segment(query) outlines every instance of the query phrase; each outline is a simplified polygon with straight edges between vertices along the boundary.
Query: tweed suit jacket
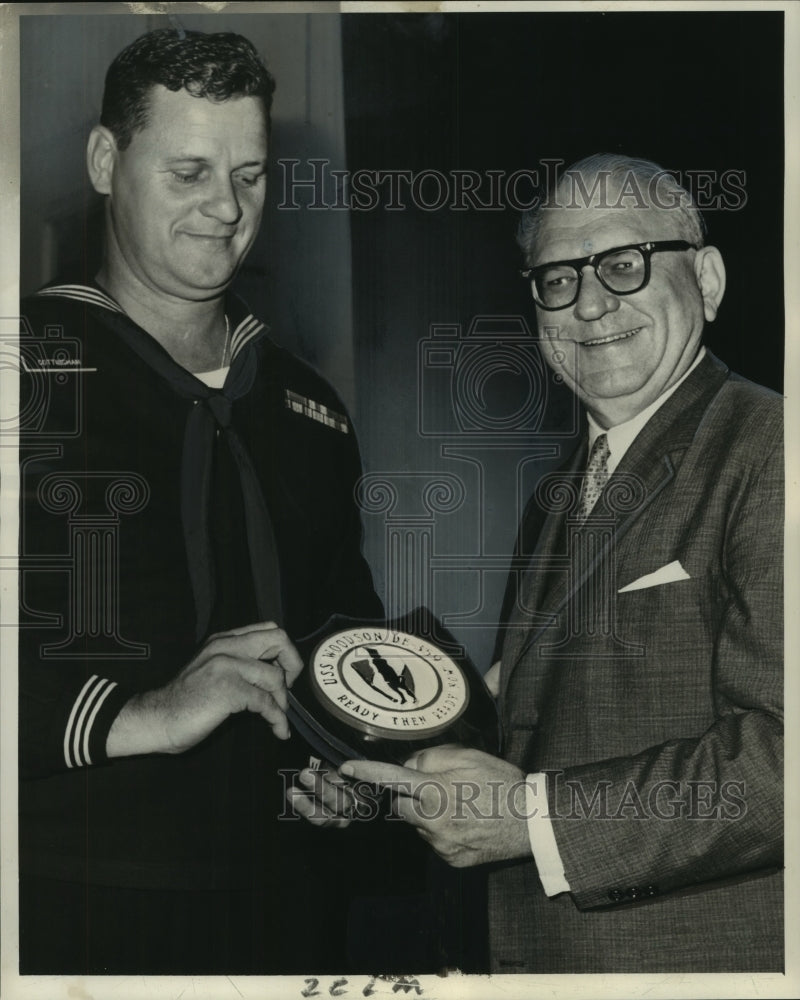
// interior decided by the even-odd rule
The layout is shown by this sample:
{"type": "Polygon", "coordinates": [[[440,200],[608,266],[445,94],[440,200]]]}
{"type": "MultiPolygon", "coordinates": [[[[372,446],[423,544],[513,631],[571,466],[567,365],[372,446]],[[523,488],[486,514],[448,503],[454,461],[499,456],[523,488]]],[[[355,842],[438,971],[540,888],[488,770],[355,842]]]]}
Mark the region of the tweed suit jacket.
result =
{"type": "MultiPolygon", "coordinates": [[[[492,964],[495,972],[781,971],[783,964],[782,893],[782,586],[783,510],[782,400],[775,394],[732,374],[710,353],[647,423],[624,456],[587,521],[580,527],[564,512],[545,511],[547,490],[540,489],[524,514],[517,555],[531,555],[528,570],[510,579],[499,701],[506,737],[505,757],[527,772],[548,770],[549,812],[571,892],[547,898],[532,861],[509,862],[490,873],[489,904],[492,964]]],[[[566,483],[585,466],[585,443],[561,474],[566,483]]]]}

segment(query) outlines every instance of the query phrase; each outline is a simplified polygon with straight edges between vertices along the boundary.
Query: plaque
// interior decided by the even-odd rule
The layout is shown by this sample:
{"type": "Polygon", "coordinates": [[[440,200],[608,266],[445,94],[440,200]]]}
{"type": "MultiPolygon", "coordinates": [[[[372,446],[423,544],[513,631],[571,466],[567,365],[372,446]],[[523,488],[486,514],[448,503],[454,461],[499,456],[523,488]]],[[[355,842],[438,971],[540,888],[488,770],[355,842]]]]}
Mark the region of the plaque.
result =
{"type": "Polygon", "coordinates": [[[369,759],[401,763],[418,750],[444,743],[457,743],[496,754],[500,752],[499,721],[493,697],[463,649],[426,608],[420,608],[394,621],[360,621],[337,614],[321,630],[296,643],[306,665],[289,695],[289,720],[297,732],[305,738],[319,755],[337,767],[346,759],[369,759]]]}

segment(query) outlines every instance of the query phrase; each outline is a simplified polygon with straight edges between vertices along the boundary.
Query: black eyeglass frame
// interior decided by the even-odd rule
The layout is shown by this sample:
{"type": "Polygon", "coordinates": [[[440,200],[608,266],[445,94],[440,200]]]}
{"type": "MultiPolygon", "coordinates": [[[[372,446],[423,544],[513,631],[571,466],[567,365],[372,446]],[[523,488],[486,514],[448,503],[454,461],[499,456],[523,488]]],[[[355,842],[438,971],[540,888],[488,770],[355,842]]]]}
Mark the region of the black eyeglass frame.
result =
{"type": "Polygon", "coordinates": [[[665,240],[620,246],[597,252],[584,258],[556,261],[521,270],[520,275],[530,283],[532,293],[537,306],[547,311],[555,311],[570,307],[577,301],[580,293],[584,267],[591,266],[597,279],[603,287],[614,295],[622,296],[636,293],[646,287],[650,279],[650,258],[653,253],[667,251],[699,250],[702,246],[683,240],[665,240]],[[619,253],[626,250],[637,250],[642,254],[644,265],[644,274],[643,281],[637,288],[625,291],[618,291],[609,286],[598,271],[598,267],[604,257],[619,253]],[[574,297],[569,302],[556,306],[548,306],[542,302],[536,288],[536,280],[538,275],[553,267],[572,267],[577,275],[574,297]]]}

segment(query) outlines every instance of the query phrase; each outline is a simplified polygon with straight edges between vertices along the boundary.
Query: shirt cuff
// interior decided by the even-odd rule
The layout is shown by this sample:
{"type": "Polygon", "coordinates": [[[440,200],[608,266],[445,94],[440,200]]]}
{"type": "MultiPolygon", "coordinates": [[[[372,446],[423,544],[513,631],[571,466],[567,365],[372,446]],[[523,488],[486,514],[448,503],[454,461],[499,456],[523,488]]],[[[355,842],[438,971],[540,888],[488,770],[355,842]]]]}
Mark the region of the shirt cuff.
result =
{"type": "Polygon", "coordinates": [[[540,879],[546,895],[551,896],[570,891],[570,886],[565,875],[563,865],[550,818],[547,791],[547,778],[545,774],[538,773],[526,776],[526,793],[528,833],[532,851],[540,879]]]}

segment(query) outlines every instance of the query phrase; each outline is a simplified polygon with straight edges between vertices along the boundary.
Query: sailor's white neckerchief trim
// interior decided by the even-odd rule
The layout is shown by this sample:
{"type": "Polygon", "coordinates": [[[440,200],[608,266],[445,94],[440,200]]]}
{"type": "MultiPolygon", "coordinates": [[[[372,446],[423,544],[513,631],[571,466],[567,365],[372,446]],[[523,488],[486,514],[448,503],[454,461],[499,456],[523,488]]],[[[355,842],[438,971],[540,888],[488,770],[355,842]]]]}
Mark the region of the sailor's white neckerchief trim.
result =
{"type": "MultiPolygon", "coordinates": [[[[102,307],[121,315],[126,315],[120,306],[109,296],[98,289],[79,284],[65,284],[48,287],[37,292],[36,296],[64,297],[102,307]]],[[[264,329],[264,324],[249,313],[236,327],[232,332],[231,339],[231,362],[244,346],[264,329]]]]}

